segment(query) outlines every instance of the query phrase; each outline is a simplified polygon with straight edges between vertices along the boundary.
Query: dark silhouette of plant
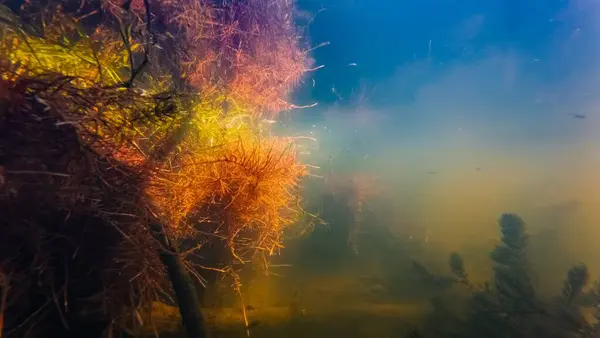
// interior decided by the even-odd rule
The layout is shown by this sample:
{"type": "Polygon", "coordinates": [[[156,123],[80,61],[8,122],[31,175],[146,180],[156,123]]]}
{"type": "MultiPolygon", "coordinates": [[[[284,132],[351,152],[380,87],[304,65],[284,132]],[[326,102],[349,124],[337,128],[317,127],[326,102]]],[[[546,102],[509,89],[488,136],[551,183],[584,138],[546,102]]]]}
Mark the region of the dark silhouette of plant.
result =
{"type": "Polygon", "coordinates": [[[469,284],[469,278],[464,266],[464,262],[461,255],[455,252],[450,254],[449,264],[452,272],[457,279],[458,282],[465,284],[469,284]]]}
{"type": "Polygon", "coordinates": [[[505,214],[500,217],[499,224],[502,236],[501,239],[502,243],[495,248],[489,255],[494,263],[494,288],[497,295],[498,302],[511,312],[522,313],[526,313],[532,311],[535,307],[536,296],[535,291],[530,279],[525,251],[528,243],[528,236],[525,230],[525,224],[519,216],[512,214],[505,214]]]}
{"type": "Polygon", "coordinates": [[[564,283],[563,291],[563,295],[567,302],[570,303],[582,294],[584,288],[587,284],[589,280],[589,273],[586,265],[582,264],[573,267],[569,270],[567,274],[567,278],[564,283]]]}
{"type": "MultiPolygon", "coordinates": [[[[450,255],[449,264],[456,283],[467,286],[471,293],[468,310],[464,318],[449,315],[439,316],[440,309],[446,309],[438,303],[431,317],[436,319],[436,327],[461,328],[457,331],[441,332],[437,330],[431,330],[435,336],[444,337],[452,336],[477,338],[482,337],[497,338],[512,337],[516,338],[535,337],[563,338],[570,337],[596,337],[595,332],[600,332],[600,328],[591,326],[582,316],[578,300],[585,298],[588,304],[600,304],[600,293],[591,292],[585,293],[583,291],[589,279],[588,268],[582,264],[572,267],[567,273],[561,297],[550,300],[544,300],[537,296],[530,275],[531,271],[525,251],[529,242],[525,223],[519,216],[512,214],[503,214],[499,220],[501,235],[501,242],[490,254],[494,270],[493,281],[480,285],[476,285],[470,281],[461,256],[455,252],[450,255]],[[455,324],[442,324],[445,319],[455,324]]],[[[446,310],[441,312],[452,313],[446,310]]]]}
{"type": "Polygon", "coordinates": [[[452,284],[454,280],[447,276],[439,276],[432,273],[426,268],[421,264],[413,260],[412,263],[412,268],[422,286],[432,287],[438,290],[442,290],[448,288],[452,284]]]}

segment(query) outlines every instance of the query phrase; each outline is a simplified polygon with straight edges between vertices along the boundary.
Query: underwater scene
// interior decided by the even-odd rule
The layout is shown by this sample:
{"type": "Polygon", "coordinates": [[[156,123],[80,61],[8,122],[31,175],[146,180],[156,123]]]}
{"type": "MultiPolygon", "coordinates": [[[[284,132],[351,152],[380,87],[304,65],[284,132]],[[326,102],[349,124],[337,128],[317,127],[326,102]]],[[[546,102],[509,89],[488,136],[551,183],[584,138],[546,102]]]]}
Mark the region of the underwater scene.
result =
{"type": "Polygon", "coordinates": [[[600,0],[0,0],[0,338],[224,337],[473,338],[553,338],[600,337],[600,0]]]}

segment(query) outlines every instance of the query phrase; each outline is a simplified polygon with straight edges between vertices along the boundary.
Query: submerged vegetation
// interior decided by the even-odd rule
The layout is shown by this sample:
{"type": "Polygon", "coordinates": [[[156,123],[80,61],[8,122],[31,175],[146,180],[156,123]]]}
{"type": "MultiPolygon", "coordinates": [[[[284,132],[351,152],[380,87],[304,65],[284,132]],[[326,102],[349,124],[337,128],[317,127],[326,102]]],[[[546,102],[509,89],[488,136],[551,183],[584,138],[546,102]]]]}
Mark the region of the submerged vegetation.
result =
{"type": "Polygon", "coordinates": [[[206,283],[215,281],[217,273],[231,279],[238,294],[241,282],[237,272],[242,264],[252,261],[266,263],[282,246],[281,232],[299,216],[297,185],[306,170],[296,159],[294,138],[271,136],[262,120],[294,107],[286,98],[312,63],[291,18],[294,10],[292,1],[174,1],[133,0],[65,1],[6,3],[0,14],[0,251],[1,300],[0,331],[9,337],[35,336],[89,337],[126,332],[133,335],[150,322],[153,302],[178,303],[189,336],[205,336],[198,300],[206,283]]]}
{"type": "Polygon", "coordinates": [[[590,308],[596,312],[600,303],[600,298],[596,298],[597,291],[593,289],[586,295],[585,291],[589,277],[586,265],[575,265],[567,272],[561,295],[549,298],[536,294],[536,287],[531,278],[532,268],[528,262],[526,250],[529,240],[524,221],[519,216],[512,214],[503,214],[500,219],[501,243],[491,251],[490,258],[493,263],[493,280],[482,285],[477,285],[470,280],[462,258],[458,253],[451,254],[449,264],[456,284],[466,288],[469,295],[466,310],[456,311],[444,304],[439,298],[433,299],[434,309],[431,320],[432,325],[425,325],[420,334],[417,330],[413,334],[431,337],[596,337],[600,328],[595,318],[585,318],[584,313],[586,308],[590,308]]]}
{"type": "Polygon", "coordinates": [[[301,185],[311,167],[298,160],[297,137],[276,136],[271,126],[282,112],[297,108],[288,98],[307,72],[315,71],[307,44],[294,18],[297,13],[293,0],[56,0],[42,1],[1,1],[0,16],[0,337],[121,337],[184,333],[195,338],[208,336],[208,331],[257,336],[314,336],[311,327],[319,327],[330,336],[398,336],[421,337],[597,337],[600,333],[600,282],[590,286],[588,266],[579,263],[566,272],[560,295],[541,294],[529,252],[531,239],[525,222],[516,214],[504,214],[499,218],[500,241],[489,254],[492,271],[488,282],[478,282],[468,260],[456,252],[443,264],[452,273],[442,274],[425,259],[443,251],[431,245],[430,232],[414,220],[390,220],[376,207],[393,209],[379,176],[350,170],[340,175],[329,168],[316,184],[316,195],[303,205],[301,185]],[[284,292],[268,284],[264,303],[248,296],[250,278],[288,264],[291,260],[295,268],[281,275],[284,292]],[[285,243],[293,258],[274,263],[285,243]],[[207,308],[214,293],[221,308],[207,308]],[[397,225],[411,228],[400,234],[393,232],[397,225]]]}

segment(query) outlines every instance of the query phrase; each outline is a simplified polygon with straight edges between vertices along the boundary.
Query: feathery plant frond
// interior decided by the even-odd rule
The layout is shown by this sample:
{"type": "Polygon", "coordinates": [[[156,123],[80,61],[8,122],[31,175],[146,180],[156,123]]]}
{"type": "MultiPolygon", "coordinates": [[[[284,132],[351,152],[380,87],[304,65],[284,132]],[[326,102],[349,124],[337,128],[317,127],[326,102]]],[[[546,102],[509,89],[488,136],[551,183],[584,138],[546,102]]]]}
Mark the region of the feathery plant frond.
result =
{"type": "MultiPolygon", "coordinates": [[[[133,0],[127,10],[110,1],[102,1],[100,20],[90,29],[61,10],[62,6],[50,6],[37,28],[3,7],[0,14],[0,139],[0,265],[13,260],[9,248],[16,250],[16,243],[29,243],[23,256],[34,257],[35,264],[2,265],[2,269],[12,268],[15,282],[8,299],[35,289],[34,276],[42,270],[45,283],[65,287],[51,295],[40,292],[52,303],[59,298],[69,297],[75,282],[49,272],[59,268],[51,257],[70,257],[87,268],[85,276],[68,276],[89,282],[92,293],[70,301],[84,309],[103,309],[93,314],[128,329],[136,328],[153,301],[170,296],[163,267],[155,257],[161,246],[148,228],[159,221],[191,274],[202,284],[204,269],[235,273],[237,265],[256,259],[264,263],[282,247],[281,232],[299,216],[297,186],[306,169],[298,162],[294,138],[271,136],[261,120],[291,107],[285,98],[304,73],[310,57],[300,49],[291,17],[292,2],[285,0],[270,1],[226,2],[221,5],[212,1],[167,1],[133,0]],[[76,250],[69,245],[77,242],[90,230],[103,250],[87,251],[86,245],[76,250]],[[223,247],[224,256],[209,262],[202,261],[205,251],[223,247]],[[57,247],[37,246],[37,242],[68,243],[57,247]],[[23,213],[22,205],[31,205],[33,209],[23,213]],[[149,15],[148,2],[155,11],[149,15]]],[[[63,310],[57,307],[48,323],[63,322],[63,310]]],[[[72,268],[69,259],[58,263],[60,269],[72,268]]],[[[26,315],[38,312],[23,302],[26,315]]],[[[25,6],[44,6],[31,2],[25,6]]]]}

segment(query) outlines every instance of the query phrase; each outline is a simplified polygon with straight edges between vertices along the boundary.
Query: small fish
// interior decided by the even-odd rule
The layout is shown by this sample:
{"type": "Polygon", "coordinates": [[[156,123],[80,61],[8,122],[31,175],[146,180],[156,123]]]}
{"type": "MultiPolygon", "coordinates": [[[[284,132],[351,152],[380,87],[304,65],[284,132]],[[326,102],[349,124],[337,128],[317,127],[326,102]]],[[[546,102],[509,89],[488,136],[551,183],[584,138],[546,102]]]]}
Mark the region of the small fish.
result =
{"type": "Polygon", "coordinates": [[[351,67],[356,67],[357,65],[357,63],[349,63],[348,66],[351,67]]]}
{"type": "Polygon", "coordinates": [[[435,175],[436,173],[437,172],[430,171],[426,173],[430,175],[435,175]]]}
{"type": "Polygon", "coordinates": [[[482,169],[478,167],[475,169],[478,171],[482,171],[482,169]]]}
{"type": "Polygon", "coordinates": [[[570,115],[574,118],[579,119],[584,119],[588,116],[582,114],[574,113],[570,113],[572,114],[568,114],[570,115]]]}
{"type": "Polygon", "coordinates": [[[276,120],[264,119],[261,121],[262,123],[273,124],[277,122],[276,120]]]}

